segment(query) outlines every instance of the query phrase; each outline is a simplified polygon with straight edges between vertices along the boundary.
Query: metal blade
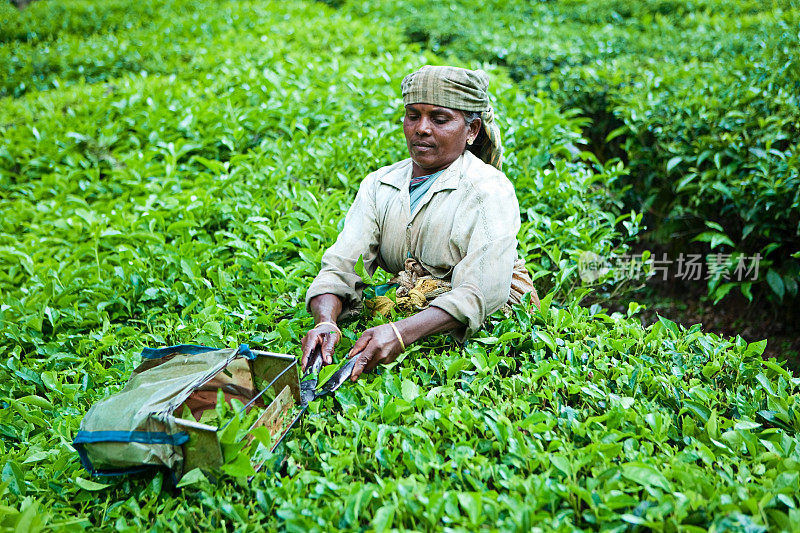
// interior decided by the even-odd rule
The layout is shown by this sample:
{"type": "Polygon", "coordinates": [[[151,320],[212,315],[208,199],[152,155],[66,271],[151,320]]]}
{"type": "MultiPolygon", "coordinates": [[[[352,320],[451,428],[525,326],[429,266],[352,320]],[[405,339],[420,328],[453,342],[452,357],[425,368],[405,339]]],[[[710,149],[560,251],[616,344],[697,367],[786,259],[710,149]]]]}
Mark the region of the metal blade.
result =
{"type": "Polygon", "coordinates": [[[334,392],[346,381],[350,378],[357,359],[357,357],[352,357],[338,370],[326,381],[321,388],[321,392],[318,396],[334,392]]]}
{"type": "Polygon", "coordinates": [[[318,381],[318,374],[323,362],[320,348],[315,348],[310,354],[306,372],[304,373],[300,384],[301,406],[306,407],[309,402],[314,400],[316,396],[316,389],[318,381]]]}
{"type": "Polygon", "coordinates": [[[308,408],[308,403],[319,397],[336,391],[351,375],[357,359],[355,356],[351,358],[327,380],[319,392],[315,391],[318,380],[318,374],[322,364],[322,358],[320,350],[315,350],[310,355],[309,365],[303,376],[305,380],[301,382],[300,386],[301,392],[301,409],[289,425],[278,441],[273,447],[273,451],[280,444],[281,444],[288,434],[290,429],[294,427],[308,408]],[[312,373],[314,377],[307,377],[312,373]]]}

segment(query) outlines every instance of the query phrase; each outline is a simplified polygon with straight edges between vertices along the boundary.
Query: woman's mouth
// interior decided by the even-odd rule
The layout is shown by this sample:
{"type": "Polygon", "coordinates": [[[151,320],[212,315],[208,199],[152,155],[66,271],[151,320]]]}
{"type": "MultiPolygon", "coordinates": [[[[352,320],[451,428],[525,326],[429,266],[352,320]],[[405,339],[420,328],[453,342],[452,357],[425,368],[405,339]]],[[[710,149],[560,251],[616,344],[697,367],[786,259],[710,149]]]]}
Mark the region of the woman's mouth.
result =
{"type": "Polygon", "coordinates": [[[421,152],[433,150],[434,146],[430,144],[420,143],[413,143],[412,145],[415,149],[417,151],[421,151],[421,152]]]}

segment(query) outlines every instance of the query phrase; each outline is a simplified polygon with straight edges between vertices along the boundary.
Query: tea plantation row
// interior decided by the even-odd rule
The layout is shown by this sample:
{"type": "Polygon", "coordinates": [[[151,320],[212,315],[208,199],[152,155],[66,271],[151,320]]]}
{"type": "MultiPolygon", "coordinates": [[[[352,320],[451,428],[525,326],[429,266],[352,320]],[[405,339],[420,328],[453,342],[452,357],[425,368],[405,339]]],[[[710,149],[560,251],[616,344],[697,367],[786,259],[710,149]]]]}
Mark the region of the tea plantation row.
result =
{"type": "Polygon", "coordinates": [[[360,2],[340,2],[347,11],[389,21],[409,40],[446,56],[507,66],[513,78],[533,94],[543,90],[566,109],[576,108],[593,122],[586,130],[588,147],[601,161],[622,158],[631,175],[612,184],[615,190],[625,191],[626,204],[644,213],[650,239],[668,247],[673,256],[685,251],[730,254],[732,271],[739,255],[762,256],[761,274],[756,282],[713,276],[708,283],[709,294],[718,300],[735,287],[749,298],[765,295],[795,317],[800,273],[800,58],[800,5],[792,0],[770,2],[703,0],[616,0],[600,4],[583,0],[560,0],[552,2],[496,1],[476,3],[456,0],[431,6],[429,2],[385,0],[367,8],[360,2]]]}
{"type": "MultiPolygon", "coordinates": [[[[510,317],[496,314],[478,338],[461,347],[440,335],[411,347],[402,360],[320,402],[284,446],[285,466],[259,473],[250,484],[228,476],[213,485],[201,479],[172,492],[161,474],[89,480],[70,443],[90,404],[117,390],[137,363],[141,346],[190,342],[224,346],[241,342],[297,355],[300,338],[313,321],[301,306],[304,293],[363,175],[406,155],[400,125],[399,80],[421,64],[444,61],[408,45],[387,25],[314,3],[243,1],[88,3],[45,0],[31,7],[52,15],[25,19],[25,31],[6,38],[0,50],[4,71],[36,69],[30,83],[21,75],[0,103],[0,429],[0,530],[20,531],[93,529],[119,531],[401,529],[428,530],[601,530],[792,531],[799,526],[798,378],[759,357],[765,344],[720,338],[664,320],[645,330],[636,319],[636,302],[625,316],[578,305],[585,295],[574,267],[581,251],[621,255],[638,232],[640,215],[623,212],[605,185],[626,175],[622,164],[589,165],[573,158],[585,123],[543,96],[526,96],[501,69],[493,69],[493,89],[508,149],[507,172],[515,184],[523,213],[520,243],[544,300],[541,313],[518,306],[510,317]]],[[[339,356],[374,319],[366,316],[347,324],[339,356]]]]}

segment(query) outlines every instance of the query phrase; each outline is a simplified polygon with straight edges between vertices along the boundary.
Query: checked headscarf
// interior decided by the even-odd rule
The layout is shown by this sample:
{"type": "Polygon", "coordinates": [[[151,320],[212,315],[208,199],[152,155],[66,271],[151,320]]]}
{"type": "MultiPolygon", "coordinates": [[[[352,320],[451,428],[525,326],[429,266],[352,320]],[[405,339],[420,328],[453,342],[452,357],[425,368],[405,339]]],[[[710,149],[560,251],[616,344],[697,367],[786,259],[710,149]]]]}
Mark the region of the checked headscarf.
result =
{"type": "Polygon", "coordinates": [[[494,111],[490,103],[490,96],[488,92],[489,76],[482,70],[472,70],[449,66],[431,66],[427,65],[403,79],[401,86],[404,105],[424,103],[470,112],[480,112],[482,126],[488,140],[479,150],[476,155],[486,163],[501,169],[503,151],[499,129],[495,122],[494,111]]]}

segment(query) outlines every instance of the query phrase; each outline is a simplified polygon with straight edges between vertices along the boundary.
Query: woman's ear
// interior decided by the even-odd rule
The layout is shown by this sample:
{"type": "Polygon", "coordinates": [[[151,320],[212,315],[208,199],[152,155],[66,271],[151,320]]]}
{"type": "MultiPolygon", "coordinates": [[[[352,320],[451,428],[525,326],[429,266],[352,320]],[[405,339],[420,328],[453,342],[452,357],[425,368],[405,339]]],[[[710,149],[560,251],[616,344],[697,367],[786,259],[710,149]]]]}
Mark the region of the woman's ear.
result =
{"type": "Polygon", "coordinates": [[[471,122],[468,127],[468,136],[467,134],[468,145],[472,145],[475,140],[478,137],[482,123],[481,119],[477,118],[471,122]]]}

